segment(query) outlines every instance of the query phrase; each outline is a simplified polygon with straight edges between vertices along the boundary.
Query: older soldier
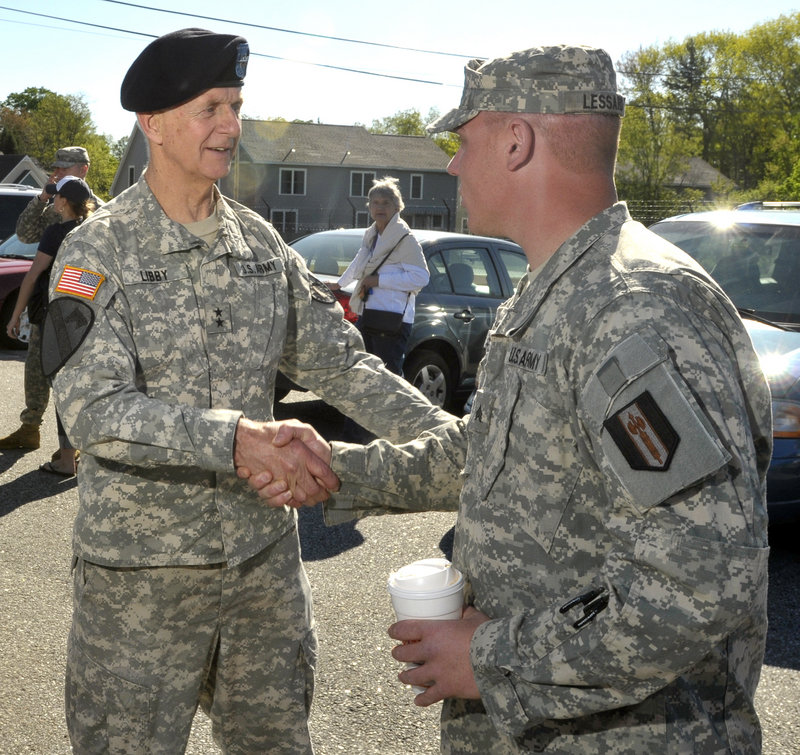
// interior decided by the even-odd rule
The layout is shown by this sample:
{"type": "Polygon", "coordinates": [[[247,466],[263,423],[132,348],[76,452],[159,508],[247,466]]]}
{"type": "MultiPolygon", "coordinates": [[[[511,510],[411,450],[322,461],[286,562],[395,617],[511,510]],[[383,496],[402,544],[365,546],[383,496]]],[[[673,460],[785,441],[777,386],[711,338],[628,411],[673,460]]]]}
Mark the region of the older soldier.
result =
{"type": "MultiPolygon", "coordinates": [[[[434,124],[434,130],[455,130],[462,142],[448,169],[458,177],[473,232],[510,237],[526,250],[531,272],[500,310],[488,339],[474,406],[466,427],[468,450],[461,480],[457,475],[463,427],[456,421],[398,449],[380,440],[364,448],[334,444],[333,468],[343,483],[330,519],[380,504],[408,510],[455,504],[462,481],[453,560],[469,579],[468,604],[460,621],[399,621],[390,628],[396,659],[421,665],[399,674],[402,682],[428,687],[415,701],[422,706],[442,700],[442,750],[447,753],[758,753],[762,736],[753,703],[765,645],[768,554],[765,479],[771,451],[770,393],[750,341],[732,303],[694,261],[635,222],[616,195],[613,173],[623,105],[609,56],[600,49],[552,45],[467,64],[462,104],[434,124]]],[[[280,499],[279,484],[268,483],[262,493],[280,499]]],[[[254,476],[255,488],[268,476],[254,476]]]]}
{"type": "MultiPolygon", "coordinates": [[[[186,28],[153,41],[130,67],[121,89],[122,106],[134,113],[150,147],[150,163],[139,182],[103,207],[64,243],[51,278],[51,300],[43,334],[44,373],[54,375],[54,395],[70,438],[84,451],[78,478],[80,504],[74,530],[74,615],[68,650],[66,688],[68,726],[73,747],[79,753],[183,753],[198,702],[211,717],[218,742],[226,753],[311,753],[307,717],[312,698],[316,643],[308,584],[300,559],[294,510],[267,508],[236,474],[236,466],[268,470],[290,483],[297,500],[320,501],[335,482],[328,467],[299,443],[282,450],[271,445],[273,387],[278,368],[378,434],[404,441],[450,418],[364,351],[358,331],[345,321],[331,291],[310,276],[304,264],[261,216],[221,196],[214,183],[228,173],[240,137],[241,92],[249,50],[244,38],[186,28]]],[[[308,428],[299,432],[319,453],[330,456],[326,445],[308,428]]]]}
{"type": "MultiPolygon", "coordinates": [[[[29,341],[25,364],[24,381],[25,407],[20,415],[21,426],[0,440],[0,449],[15,449],[34,450],[40,447],[40,427],[49,402],[50,386],[41,371],[41,342],[40,323],[31,322],[29,341]]],[[[56,183],[66,176],[74,176],[84,180],[90,166],[89,156],[85,147],[69,146],[57,150],[49,182],[38,197],[33,197],[17,219],[16,233],[24,243],[38,243],[46,227],[62,220],[53,203],[56,183]]],[[[60,457],[60,450],[53,453],[53,462],[60,457]]],[[[94,197],[97,206],[103,203],[94,197]]]]}

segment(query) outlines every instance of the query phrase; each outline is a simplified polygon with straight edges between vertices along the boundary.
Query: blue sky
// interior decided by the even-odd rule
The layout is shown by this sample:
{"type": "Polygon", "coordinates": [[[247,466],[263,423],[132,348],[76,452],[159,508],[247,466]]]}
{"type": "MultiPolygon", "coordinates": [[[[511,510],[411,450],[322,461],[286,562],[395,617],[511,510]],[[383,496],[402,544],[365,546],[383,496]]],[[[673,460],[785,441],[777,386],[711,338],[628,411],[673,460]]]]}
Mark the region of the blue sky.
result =
{"type": "Polygon", "coordinates": [[[190,25],[247,37],[252,54],[244,92],[246,117],[312,120],[330,124],[366,124],[412,107],[426,114],[432,106],[443,112],[458,104],[463,78],[463,66],[470,57],[491,57],[540,44],[579,43],[604,47],[616,63],[627,52],[708,31],[744,32],[757,24],[800,10],[800,0],[772,0],[768,3],[738,0],[720,3],[709,0],[673,0],[667,3],[635,3],[630,0],[575,0],[561,5],[537,0],[458,0],[449,3],[403,0],[394,3],[345,0],[238,0],[232,3],[204,0],[143,0],[124,4],[101,0],[0,0],[0,99],[29,87],[45,87],[61,94],[83,94],[98,131],[116,138],[130,134],[134,119],[119,106],[119,86],[129,65],[152,37],[190,25]],[[443,55],[330,40],[327,36],[447,53],[443,55]],[[329,66],[375,72],[378,76],[343,71],[329,66]],[[247,22],[272,29],[247,27],[247,22]],[[31,12],[65,19],[44,18],[31,12]]]}

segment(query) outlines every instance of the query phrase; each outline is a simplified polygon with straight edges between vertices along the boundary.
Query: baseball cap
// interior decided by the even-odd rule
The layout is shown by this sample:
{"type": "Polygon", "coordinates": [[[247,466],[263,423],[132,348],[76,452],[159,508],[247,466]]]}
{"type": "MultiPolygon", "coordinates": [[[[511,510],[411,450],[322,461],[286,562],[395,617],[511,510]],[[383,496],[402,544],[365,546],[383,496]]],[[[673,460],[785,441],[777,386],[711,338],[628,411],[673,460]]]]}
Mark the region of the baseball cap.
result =
{"type": "Polygon", "coordinates": [[[85,201],[93,196],[91,189],[85,181],[75,176],[66,176],[57,182],[54,194],[60,195],[69,201],[79,204],[85,201]]]}
{"type": "Polygon", "coordinates": [[[532,48],[491,60],[473,59],[465,66],[465,82],[460,105],[427,126],[430,133],[456,130],[483,111],[517,113],[570,114],[579,113],[624,115],[624,97],[617,92],[615,72],[609,56],[603,49],[565,44],[532,48]]]}
{"type": "Polygon", "coordinates": [[[191,99],[209,89],[219,87],[242,87],[249,57],[249,45],[243,37],[217,33],[197,28],[188,28],[172,32],[156,39],[143,50],[130,67],[123,80],[120,97],[123,109],[134,112],[153,112],[174,107],[191,99]]]}
{"type": "Polygon", "coordinates": [[[65,168],[80,164],[88,165],[90,162],[88,153],[85,148],[77,146],[72,146],[58,149],[53,163],[53,167],[61,168],[65,168]]]}

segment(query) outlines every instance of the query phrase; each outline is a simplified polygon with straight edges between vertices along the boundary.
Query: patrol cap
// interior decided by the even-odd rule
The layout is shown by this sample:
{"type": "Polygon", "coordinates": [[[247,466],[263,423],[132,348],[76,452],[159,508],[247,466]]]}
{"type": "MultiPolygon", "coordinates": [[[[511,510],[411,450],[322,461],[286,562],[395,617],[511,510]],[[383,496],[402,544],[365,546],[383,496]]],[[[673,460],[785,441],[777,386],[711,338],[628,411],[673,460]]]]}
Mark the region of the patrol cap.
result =
{"type": "Polygon", "coordinates": [[[124,109],[134,112],[153,112],[171,108],[189,100],[209,89],[219,87],[242,87],[249,57],[249,45],[243,37],[216,33],[201,28],[186,28],[158,37],[144,49],[129,68],[121,86],[121,104],[124,109]]]}
{"type": "Polygon", "coordinates": [[[54,193],[63,197],[69,201],[74,203],[79,204],[93,197],[93,193],[88,185],[84,180],[74,176],[66,176],[57,183],[54,193]]]}
{"type": "Polygon", "coordinates": [[[460,106],[447,113],[428,126],[428,132],[455,131],[482,111],[493,111],[514,113],[565,114],[582,113],[624,115],[624,97],[617,92],[615,72],[609,56],[603,49],[584,46],[555,45],[514,52],[508,56],[488,61],[473,58],[465,67],[465,81],[460,106]]]}
{"type": "Polygon", "coordinates": [[[58,149],[52,167],[59,168],[67,168],[76,165],[82,164],[89,165],[90,162],[88,153],[85,148],[78,146],[72,146],[58,149]]]}

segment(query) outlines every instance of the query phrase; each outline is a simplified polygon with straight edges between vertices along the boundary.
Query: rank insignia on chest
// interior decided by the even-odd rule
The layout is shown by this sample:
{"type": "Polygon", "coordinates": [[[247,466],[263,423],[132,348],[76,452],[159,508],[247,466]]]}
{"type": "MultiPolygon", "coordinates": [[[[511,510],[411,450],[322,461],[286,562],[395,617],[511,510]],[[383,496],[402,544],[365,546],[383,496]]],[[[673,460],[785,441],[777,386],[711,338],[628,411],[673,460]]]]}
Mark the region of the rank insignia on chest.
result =
{"type": "Polygon", "coordinates": [[[606,420],[603,424],[632,469],[646,471],[667,471],[670,465],[680,440],[679,436],[665,416],[650,393],[646,391],[606,420]]]}
{"type": "Polygon", "coordinates": [[[207,331],[209,334],[231,332],[231,309],[229,304],[225,303],[210,308],[207,313],[207,331]]]}

